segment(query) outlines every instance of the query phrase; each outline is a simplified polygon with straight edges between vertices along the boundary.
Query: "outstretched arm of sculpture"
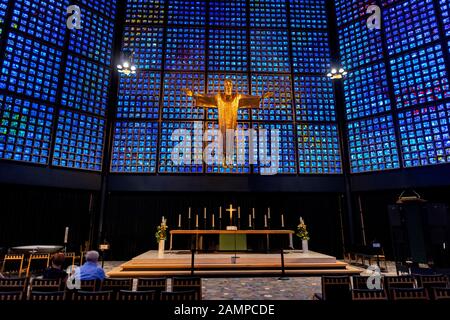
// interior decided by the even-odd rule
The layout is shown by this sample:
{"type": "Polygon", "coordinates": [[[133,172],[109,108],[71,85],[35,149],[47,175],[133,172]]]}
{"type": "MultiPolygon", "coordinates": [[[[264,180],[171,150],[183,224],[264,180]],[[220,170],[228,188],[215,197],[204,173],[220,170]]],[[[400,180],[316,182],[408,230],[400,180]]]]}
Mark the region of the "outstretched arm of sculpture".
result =
{"type": "Polygon", "coordinates": [[[262,99],[270,98],[274,96],[273,92],[267,92],[262,95],[264,96],[258,96],[246,95],[240,94],[241,98],[239,102],[239,108],[259,108],[262,99]]]}
{"type": "Polygon", "coordinates": [[[186,94],[186,95],[190,97],[194,97],[196,106],[208,108],[213,108],[217,107],[217,104],[216,95],[206,94],[196,94],[190,89],[184,88],[186,89],[182,89],[186,94]]]}

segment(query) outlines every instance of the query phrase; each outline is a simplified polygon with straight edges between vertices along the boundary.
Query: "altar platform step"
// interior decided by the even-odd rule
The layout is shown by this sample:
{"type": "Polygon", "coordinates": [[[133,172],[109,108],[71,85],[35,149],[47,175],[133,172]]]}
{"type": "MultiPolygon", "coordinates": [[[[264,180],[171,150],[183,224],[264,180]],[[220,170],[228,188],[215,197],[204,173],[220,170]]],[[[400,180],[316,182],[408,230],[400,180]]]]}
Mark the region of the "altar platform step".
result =
{"type": "MultiPolygon", "coordinates": [[[[281,258],[280,254],[259,254],[237,253],[236,263],[233,263],[232,258],[234,254],[218,253],[220,254],[196,254],[194,262],[194,272],[196,276],[207,277],[234,277],[277,276],[281,275],[281,258]]],[[[108,272],[108,276],[116,278],[155,277],[161,277],[184,276],[191,275],[191,254],[185,253],[170,252],[165,254],[163,259],[159,259],[156,251],[150,251],[135,258],[108,272]]],[[[313,252],[304,254],[300,251],[287,251],[284,256],[286,274],[290,276],[316,276],[336,274],[348,275],[359,274],[361,270],[353,267],[344,262],[337,261],[335,257],[313,252]]]]}

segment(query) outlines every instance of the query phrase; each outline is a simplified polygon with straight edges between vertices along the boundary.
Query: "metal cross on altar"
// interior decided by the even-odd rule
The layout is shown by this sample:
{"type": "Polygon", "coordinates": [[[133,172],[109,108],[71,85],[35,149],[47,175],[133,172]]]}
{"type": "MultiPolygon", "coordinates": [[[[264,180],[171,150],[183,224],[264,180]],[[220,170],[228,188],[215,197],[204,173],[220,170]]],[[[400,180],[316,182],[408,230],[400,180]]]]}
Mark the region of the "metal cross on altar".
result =
{"type": "Polygon", "coordinates": [[[232,206],[232,205],[231,203],[229,209],[226,209],[227,212],[230,212],[230,223],[233,224],[233,218],[232,220],[233,212],[238,210],[236,208],[235,210],[232,206]]]}

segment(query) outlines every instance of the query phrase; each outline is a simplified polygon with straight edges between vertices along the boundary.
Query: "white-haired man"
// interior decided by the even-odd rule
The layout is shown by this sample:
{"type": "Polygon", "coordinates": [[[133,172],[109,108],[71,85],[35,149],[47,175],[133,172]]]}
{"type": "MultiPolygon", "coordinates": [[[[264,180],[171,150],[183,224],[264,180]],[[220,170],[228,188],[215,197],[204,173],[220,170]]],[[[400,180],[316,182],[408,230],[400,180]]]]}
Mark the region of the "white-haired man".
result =
{"type": "Polygon", "coordinates": [[[105,276],[105,272],[102,268],[98,266],[99,253],[96,251],[88,251],[85,255],[86,261],[80,269],[80,280],[104,280],[105,276]]]}

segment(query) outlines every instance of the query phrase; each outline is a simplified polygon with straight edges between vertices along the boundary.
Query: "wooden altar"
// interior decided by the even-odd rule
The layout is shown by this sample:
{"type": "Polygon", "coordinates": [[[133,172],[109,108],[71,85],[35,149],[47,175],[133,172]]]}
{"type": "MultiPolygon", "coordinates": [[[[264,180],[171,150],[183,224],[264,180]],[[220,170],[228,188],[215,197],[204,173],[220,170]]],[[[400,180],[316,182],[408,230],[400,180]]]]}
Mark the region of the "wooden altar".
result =
{"type": "MultiPolygon", "coordinates": [[[[170,230],[170,241],[169,250],[173,250],[173,235],[188,235],[195,236],[195,242],[196,250],[201,250],[203,247],[203,240],[204,236],[213,235],[219,235],[224,241],[224,236],[235,236],[260,235],[265,236],[267,249],[268,251],[270,248],[270,235],[284,235],[288,236],[289,240],[289,247],[293,249],[293,235],[295,232],[291,230],[170,230]]],[[[239,249],[242,250],[242,244],[240,244],[239,249]]]]}

